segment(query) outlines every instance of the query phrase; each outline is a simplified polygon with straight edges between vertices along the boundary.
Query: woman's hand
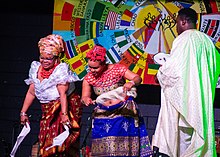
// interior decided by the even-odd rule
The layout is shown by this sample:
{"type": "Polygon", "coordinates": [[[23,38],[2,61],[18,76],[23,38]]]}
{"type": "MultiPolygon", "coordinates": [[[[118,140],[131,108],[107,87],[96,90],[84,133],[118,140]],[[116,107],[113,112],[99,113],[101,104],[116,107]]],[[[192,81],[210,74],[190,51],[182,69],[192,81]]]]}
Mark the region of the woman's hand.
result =
{"type": "Polygon", "coordinates": [[[95,100],[94,102],[90,97],[82,97],[81,99],[81,103],[87,106],[92,105],[90,104],[95,104],[95,100]]]}
{"type": "Polygon", "coordinates": [[[62,114],[61,117],[61,122],[63,125],[67,125],[70,129],[71,126],[69,118],[67,114],[62,114]]]}
{"type": "Polygon", "coordinates": [[[24,113],[23,115],[21,112],[20,118],[20,122],[21,124],[26,126],[26,122],[30,123],[29,120],[28,115],[24,113]]]}
{"type": "Polygon", "coordinates": [[[128,81],[130,82],[126,82],[123,86],[124,93],[125,92],[132,90],[130,89],[136,84],[132,81],[128,81]]]}

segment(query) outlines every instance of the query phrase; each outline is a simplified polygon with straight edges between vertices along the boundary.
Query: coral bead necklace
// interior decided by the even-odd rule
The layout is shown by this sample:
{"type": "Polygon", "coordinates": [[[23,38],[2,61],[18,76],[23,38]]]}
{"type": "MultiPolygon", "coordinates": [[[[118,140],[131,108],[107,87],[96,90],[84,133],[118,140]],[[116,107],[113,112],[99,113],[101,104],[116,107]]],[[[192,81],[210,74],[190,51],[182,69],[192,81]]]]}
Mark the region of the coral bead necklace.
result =
{"type": "Polygon", "coordinates": [[[55,64],[54,67],[48,70],[45,70],[42,66],[41,70],[40,75],[43,79],[48,78],[49,78],[49,77],[52,73],[58,64],[55,64]]]}

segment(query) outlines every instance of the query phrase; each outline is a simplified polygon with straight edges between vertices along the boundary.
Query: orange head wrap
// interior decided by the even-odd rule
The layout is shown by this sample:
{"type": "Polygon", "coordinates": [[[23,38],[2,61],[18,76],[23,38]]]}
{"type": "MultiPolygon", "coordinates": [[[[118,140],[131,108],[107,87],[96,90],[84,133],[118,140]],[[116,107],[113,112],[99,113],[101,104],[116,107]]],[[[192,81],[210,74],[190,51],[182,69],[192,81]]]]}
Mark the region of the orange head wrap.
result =
{"type": "Polygon", "coordinates": [[[64,50],[64,46],[63,39],[60,35],[53,34],[49,35],[43,38],[42,37],[38,43],[38,45],[40,53],[44,52],[50,54],[55,55],[53,56],[58,56],[60,52],[63,52],[64,50]]]}
{"type": "Polygon", "coordinates": [[[88,52],[87,51],[86,58],[87,58],[93,61],[103,61],[101,62],[105,61],[106,49],[104,47],[96,45],[97,46],[92,47],[94,48],[92,49],[88,52]]]}

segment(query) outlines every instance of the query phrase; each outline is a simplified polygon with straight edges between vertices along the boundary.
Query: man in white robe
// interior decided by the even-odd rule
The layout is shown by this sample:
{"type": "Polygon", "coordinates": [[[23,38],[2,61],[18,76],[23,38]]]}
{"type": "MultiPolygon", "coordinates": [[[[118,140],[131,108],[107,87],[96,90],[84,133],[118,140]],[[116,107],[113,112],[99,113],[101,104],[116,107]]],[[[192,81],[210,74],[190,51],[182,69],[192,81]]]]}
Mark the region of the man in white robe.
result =
{"type": "Polygon", "coordinates": [[[213,104],[215,95],[215,89],[218,78],[220,74],[220,55],[213,43],[207,35],[196,30],[196,13],[193,9],[185,8],[178,11],[177,22],[177,33],[180,35],[174,40],[169,58],[159,69],[157,76],[159,82],[161,86],[161,106],[155,133],[153,137],[152,144],[155,148],[159,148],[159,152],[167,155],[171,157],[216,157],[214,120],[213,104]]]}

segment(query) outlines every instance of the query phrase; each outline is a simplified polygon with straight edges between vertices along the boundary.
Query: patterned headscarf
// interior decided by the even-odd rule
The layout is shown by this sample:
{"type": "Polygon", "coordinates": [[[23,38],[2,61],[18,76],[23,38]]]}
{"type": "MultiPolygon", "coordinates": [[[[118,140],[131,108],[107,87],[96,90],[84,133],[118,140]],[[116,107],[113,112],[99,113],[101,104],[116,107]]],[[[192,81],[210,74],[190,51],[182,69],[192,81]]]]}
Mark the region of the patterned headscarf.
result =
{"type": "Polygon", "coordinates": [[[100,46],[97,46],[97,45],[92,48],[94,49],[91,49],[88,53],[87,51],[86,58],[87,58],[93,61],[103,61],[101,62],[105,61],[106,49],[104,47],[100,46]]]}
{"type": "Polygon", "coordinates": [[[48,54],[53,54],[51,55],[58,56],[59,54],[59,53],[64,51],[64,46],[63,39],[60,35],[53,34],[49,35],[43,38],[42,37],[38,43],[38,45],[40,53],[44,52],[48,54]]]}

